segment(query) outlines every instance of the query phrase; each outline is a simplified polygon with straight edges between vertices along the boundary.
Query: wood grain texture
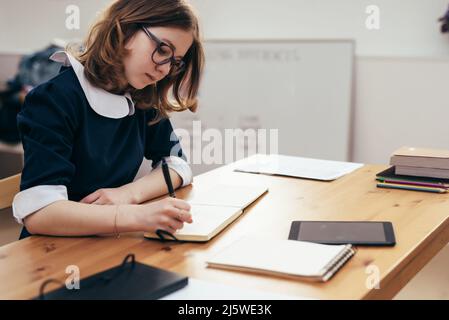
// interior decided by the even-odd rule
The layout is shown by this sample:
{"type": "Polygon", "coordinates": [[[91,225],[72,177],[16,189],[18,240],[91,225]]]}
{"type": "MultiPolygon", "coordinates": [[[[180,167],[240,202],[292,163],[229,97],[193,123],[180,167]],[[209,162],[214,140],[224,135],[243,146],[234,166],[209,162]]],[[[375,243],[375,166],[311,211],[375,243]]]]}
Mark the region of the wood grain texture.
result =
{"type": "Polygon", "coordinates": [[[135,253],[138,261],[204,280],[209,280],[241,287],[320,299],[390,299],[442,248],[447,244],[449,236],[449,195],[376,188],[375,175],[387,167],[378,165],[367,165],[351,174],[332,182],[327,182],[232,172],[232,164],[195,177],[194,185],[177,192],[178,197],[185,198],[196,188],[208,188],[216,183],[247,185],[268,184],[269,192],[249,207],[244,214],[210,242],[174,244],[142,239],[142,234],[129,234],[118,239],[94,237],[78,238],[32,237],[0,248],[0,299],[27,299],[37,295],[39,286],[45,279],[52,278],[63,280],[67,277],[65,270],[68,265],[77,265],[80,269],[82,278],[119,264],[127,253],[135,253]],[[391,248],[375,248],[359,247],[355,256],[328,283],[311,283],[253,274],[207,268],[206,259],[237,239],[247,235],[253,235],[276,239],[287,239],[292,220],[339,220],[392,221],[396,235],[397,245],[391,248]],[[369,287],[371,277],[370,270],[379,270],[380,284],[378,289],[369,287]]]}

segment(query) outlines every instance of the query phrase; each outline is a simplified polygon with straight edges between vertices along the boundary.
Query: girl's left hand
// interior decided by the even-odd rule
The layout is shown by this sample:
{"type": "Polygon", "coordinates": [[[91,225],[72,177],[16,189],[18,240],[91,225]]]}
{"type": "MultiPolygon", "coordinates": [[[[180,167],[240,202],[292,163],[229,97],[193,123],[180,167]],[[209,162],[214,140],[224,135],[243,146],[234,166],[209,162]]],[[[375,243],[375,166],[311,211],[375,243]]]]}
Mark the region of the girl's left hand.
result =
{"type": "Polygon", "coordinates": [[[110,188],[100,189],[92,193],[84,198],[80,201],[81,203],[101,205],[124,204],[138,204],[133,194],[130,189],[123,187],[118,188],[110,188]]]}

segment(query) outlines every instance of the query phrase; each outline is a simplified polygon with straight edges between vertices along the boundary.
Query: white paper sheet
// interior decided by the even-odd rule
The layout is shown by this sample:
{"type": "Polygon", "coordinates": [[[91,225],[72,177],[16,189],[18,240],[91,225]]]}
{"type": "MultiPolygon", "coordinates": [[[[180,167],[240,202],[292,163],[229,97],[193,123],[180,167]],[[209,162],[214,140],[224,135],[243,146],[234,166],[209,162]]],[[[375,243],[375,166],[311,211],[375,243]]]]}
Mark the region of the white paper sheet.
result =
{"type": "Polygon", "coordinates": [[[358,163],[325,160],[279,155],[262,155],[258,154],[243,160],[235,165],[234,171],[269,174],[311,179],[330,181],[337,179],[362,167],[364,164],[358,163]]]}

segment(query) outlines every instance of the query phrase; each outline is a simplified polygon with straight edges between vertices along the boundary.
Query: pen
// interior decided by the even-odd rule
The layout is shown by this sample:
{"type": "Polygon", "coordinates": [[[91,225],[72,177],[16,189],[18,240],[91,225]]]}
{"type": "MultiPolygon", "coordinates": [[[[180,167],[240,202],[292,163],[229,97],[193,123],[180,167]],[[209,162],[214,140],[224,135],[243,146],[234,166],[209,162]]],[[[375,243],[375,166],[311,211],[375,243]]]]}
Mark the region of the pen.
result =
{"type": "MultiPolygon", "coordinates": [[[[168,165],[165,158],[162,158],[162,169],[165,182],[167,186],[170,197],[176,198],[176,197],[171,179],[168,165]]],[[[156,231],[156,233],[161,240],[164,241],[166,240],[164,236],[165,235],[171,238],[177,242],[177,238],[172,234],[167,231],[160,229],[156,231]]]]}
{"type": "Polygon", "coordinates": [[[168,166],[165,158],[162,158],[162,169],[165,181],[166,184],[168,188],[168,192],[170,196],[171,197],[176,198],[172,183],[168,166]]]}

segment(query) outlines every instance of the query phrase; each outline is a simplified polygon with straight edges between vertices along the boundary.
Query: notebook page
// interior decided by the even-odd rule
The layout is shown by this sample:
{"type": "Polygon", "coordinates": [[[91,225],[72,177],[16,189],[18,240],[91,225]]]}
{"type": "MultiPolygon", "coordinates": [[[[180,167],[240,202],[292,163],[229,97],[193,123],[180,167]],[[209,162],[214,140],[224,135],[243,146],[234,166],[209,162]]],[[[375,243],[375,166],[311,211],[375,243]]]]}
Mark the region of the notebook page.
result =
{"type": "Polygon", "coordinates": [[[174,235],[180,238],[182,237],[190,237],[194,236],[201,237],[209,236],[215,233],[216,230],[220,230],[236,217],[241,214],[242,210],[236,207],[210,206],[206,205],[192,205],[191,210],[193,222],[192,224],[185,223],[183,229],[177,231],[174,235]]]}
{"type": "Polygon", "coordinates": [[[247,186],[225,185],[217,185],[206,188],[195,186],[191,193],[185,200],[194,205],[230,206],[237,207],[244,209],[253,202],[265,193],[269,189],[265,186],[247,186]]]}

